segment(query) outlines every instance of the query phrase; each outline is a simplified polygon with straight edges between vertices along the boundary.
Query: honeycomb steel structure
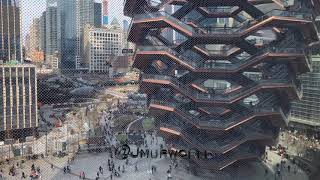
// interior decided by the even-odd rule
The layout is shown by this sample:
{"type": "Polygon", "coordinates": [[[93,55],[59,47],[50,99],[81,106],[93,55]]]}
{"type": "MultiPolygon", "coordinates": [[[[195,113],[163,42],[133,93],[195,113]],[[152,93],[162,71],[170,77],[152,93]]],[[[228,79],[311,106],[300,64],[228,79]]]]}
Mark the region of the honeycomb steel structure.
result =
{"type": "Polygon", "coordinates": [[[287,115],[290,110],[290,100],[301,98],[301,83],[295,78],[300,74],[311,71],[309,45],[319,40],[317,30],[314,24],[315,13],[309,1],[299,1],[290,7],[283,4],[281,0],[166,0],[160,1],[136,0],[125,0],[125,15],[133,17],[129,32],[128,39],[137,45],[133,66],[141,70],[140,89],[149,95],[149,112],[156,117],[160,133],[166,137],[166,142],[171,148],[180,149],[194,149],[215,153],[209,159],[190,158],[190,164],[203,169],[218,171],[251,160],[259,159],[264,155],[266,146],[273,145],[277,139],[280,127],[287,125],[287,115]],[[174,10],[170,12],[162,11],[166,7],[174,5],[174,10]],[[173,39],[168,38],[168,32],[173,34],[173,39]]]}

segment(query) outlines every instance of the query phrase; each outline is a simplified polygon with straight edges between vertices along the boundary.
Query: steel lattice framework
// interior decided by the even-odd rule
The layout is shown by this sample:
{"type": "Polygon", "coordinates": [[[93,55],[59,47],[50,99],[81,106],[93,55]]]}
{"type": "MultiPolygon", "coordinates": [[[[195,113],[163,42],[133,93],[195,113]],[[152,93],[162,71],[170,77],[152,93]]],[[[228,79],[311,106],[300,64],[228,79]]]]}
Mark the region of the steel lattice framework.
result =
{"type": "Polygon", "coordinates": [[[301,91],[300,82],[296,79],[297,75],[307,72],[311,70],[308,45],[319,40],[317,30],[314,24],[314,14],[308,3],[301,2],[297,5],[286,7],[281,0],[169,0],[158,1],[135,0],[126,0],[125,5],[125,14],[133,18],[130,28],[128,39],[136,44],[137,48],[134,59],[134,66],[142,71],[140,89],[148,95],[150,102],[150,113],[156,117],[160,131],[166,138],[166,143],[173,148],[180,149],[187,149],[194,148],[214,152],[214,156],[209,159],[191,159],[192,165],[211,170],[219,171],[236,163],[260,158],[264,154],[266,145],[273,145],[277,139],[280,127],[287,125],[287,117],[290,111],[290,101],[301,97],[301,91]],[[169,5],[176,5],[173,11],[162,11],[169,5]]]}

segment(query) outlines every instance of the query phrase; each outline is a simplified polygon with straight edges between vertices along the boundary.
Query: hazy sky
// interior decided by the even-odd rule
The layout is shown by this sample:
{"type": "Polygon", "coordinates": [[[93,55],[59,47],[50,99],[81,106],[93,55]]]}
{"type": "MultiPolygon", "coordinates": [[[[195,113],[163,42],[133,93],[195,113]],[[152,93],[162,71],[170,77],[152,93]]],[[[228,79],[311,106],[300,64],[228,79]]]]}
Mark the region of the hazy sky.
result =
{"type": "MultiPolygon", "coordinates": [[[[22,26],[23,40],[25,36],[29,31],[29,27],[31,23],[33,18],[40,17],[43,11],[45,11],[46,5],[46,0],[20,0],[20,4],[22,12],[21,14],[22,20],[22,26]]],[[[122,20],[125,18],[123,14],[123,1],[125,0],[109,0],[109,21],[110,23],[115,16],[118,20],[121,25],[122,20]]],[[[96,0],[96,2],[100,2],[103,0],[96,0]]]]}

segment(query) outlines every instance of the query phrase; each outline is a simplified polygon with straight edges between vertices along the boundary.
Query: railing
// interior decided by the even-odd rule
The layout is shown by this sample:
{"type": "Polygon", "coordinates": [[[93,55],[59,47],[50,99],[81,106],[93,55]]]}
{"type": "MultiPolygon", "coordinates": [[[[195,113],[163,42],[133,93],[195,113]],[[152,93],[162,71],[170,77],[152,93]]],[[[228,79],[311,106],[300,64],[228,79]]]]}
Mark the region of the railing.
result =
{"type": "Polygon", "coordinates": [[[178,132],[179,133],[183,132],[182,128],[177,127],[179,126],[170,125],[165,123],[161,123],[160,126],[161,127],[170,129],[178,132]]]}
{"type": "Polygon", "coordinates": [[[177,113],[182,117],[194,122],[192,123],[201,127],[211,127],[222,128],[226,128],[237,123],[242,119],[247,118],[251,116],[253,116],[259,113],[277,113],[281,110],[278,108],[265,107],[261,108],[256,108],[250,109],[253,111],[251,112],[247,112],[244,114],[233,114],[231,117],[223,119],[213,119],[206,117],[200,118],[189,113],[183,108],[181,106],[171,102],[158,100],[151,100],[151,103],[165,106],[175,108],[177,113]]]}
{"type": "Polygon", "coordinates": [[[238,160],[243,158],[257,156],[259,151],[258,150],[258,149],[254,147],[250,147],[242,146],[237,150],[228,152],[228,154],[224,155],[218,155],[214,156],[210,159],[196,159],[196,163],[197,162],[200,164],[205,165],[209,164],[215,166],[219,168],[221,168],[231,162],[235,160],[238,160]]]}
{"type": "Polygon", "coordinates": [[[185,29],[191,32],[193,31],[193,28],[184,23],[178,19],[175,18],[171,16],[171,15],[164,11],[158,11],[158,12],[142,14],[135,15],[133,20],[139,20],[149,18],[157,18],[164,17],[170,20],[175,22],[177,24],[181,26],[185,29]]]}
{"type": "Polygon", "coordinates": [[[218,33],[224,34],[237,35],[234,33],[238,33],[241,31],[246,31],[248,27],[257,22],[262,21],[273,16],[293,17],[297,18],[304,19],[312,20],[312,14],[292,11],[287,11],[279,10],[275,9],[277,10],[272,10],[268,12],[263,16],[253,21],[246,21],[242,23],[241,23],[236,27],[201,27],[193,28],[188,25],[182,21],[171,16],[171,15],[164,11],[160,11],[152,13],[139,14],[134,16],[134,20],[139,20],[149,18],[155,18],[164,17],[174,22],[185,29],[193,33],[194,34],[203,35],[215,33],[216,34],[220,34],[218,33]]]}
{"type": "Polygon", "coordinates": [[[169,80],[173,85],[178,87],[180,91],[186,94],[190,97],[195,97],[196,99],[203,100],[208,100],[225,101],[229,101],[245,95],[249,95],[250,93],[255,91],[259,89],[260,87],[265,85],[268,86],[286,85],[288,87],[292,85],[288,83],[293,81],[289,81],[286,79],[275,79],[261,80],[253,84],[241,89],[241,90],[227,94],[222,95],[220,94],[206,94],[197,92],[192,90],[187,86],[179,81],[179,80],[175,78],[170,76],[156,75],[146,74],[148,75],[143,75],[144,80],[145,79],[152,79],[165,80],[169,80]]]}
{"type": "Polygon", "coordinates": [[[233,9],[230,7],[207,7],[203,9],[205,9],[205,10],[213,12],[223,13],[227,13],[231,11],[233,9]]]}
{"type": "Polygon", "coordinates": [[[265,53],[286,53],[292,56],[298,54],[304,54],[304,49],[302,48],[282,48],[272,47],[266,48],[261,51],[254,56],[247,56],[246,60],[239,61],[239,62],[235,64],[227,63],[223,63],[215,62],[211,63],[211,67],[205,64],[200,61],[195,61],[191,59],[190,58],[180,54],[172,49],[168,46],[140,46],[136,49],[139,51],[165,51],[171,54],[185,62],[194,68],[199,69],[209,70],[222,69],[226,69],[226,71],[235,70],[239,69],[242,66],[249,65],[249,64],[259,60],[257,57],[264,54],[265,53]]]}

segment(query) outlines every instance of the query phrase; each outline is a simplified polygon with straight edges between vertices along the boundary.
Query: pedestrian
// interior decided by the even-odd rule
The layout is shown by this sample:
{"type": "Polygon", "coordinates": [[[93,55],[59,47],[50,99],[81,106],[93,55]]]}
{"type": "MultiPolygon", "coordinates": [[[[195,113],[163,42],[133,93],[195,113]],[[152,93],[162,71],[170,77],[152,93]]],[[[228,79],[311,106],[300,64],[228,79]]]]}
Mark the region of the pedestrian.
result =
{"type": "Polygon", "coordinates": [[[136,163],[135,166],[135,171],[138,171],[138,168],[136,163]]]}
{"type": "Polygon", "coordinates": [[[102,175],[103,173],[103,169],[100,165],[99,170],[102,175]]]}
{"type": "Polygon", "coordinates": [[[66,167],[63,168],[64,173],[66,173],[66,167]]]}
{"type": "Polygon", "coordinates": [[[98,178],[100,174],[98,173],[100,172],[97,172],[97,176],[98,178]]]}
{"type": "Polygon", "coordinates": [[[21,178],[24,179],[26,178],[25,173],[23,171],[22,174],[21,178]]]}
{"type": "Polygon", "coordinates": [[[126,172],[125,171],[125,166],[123,164],[122,169],[122,173],[126,172]]]}
{"type": "Polygon", "coordinates": [[[120,172],[120,164],[118,167],[118,171],[120,172]]]}
{"type": "Polygon", "coordinates": [[[288,165],[288,172],[290,172],[291,167],[292,166],[288,165]]]}
{"type": "Polygon", "coordinates": [[[51,165],[51,169],[55,168],[54,167],[52,163],[51,165]]]}

